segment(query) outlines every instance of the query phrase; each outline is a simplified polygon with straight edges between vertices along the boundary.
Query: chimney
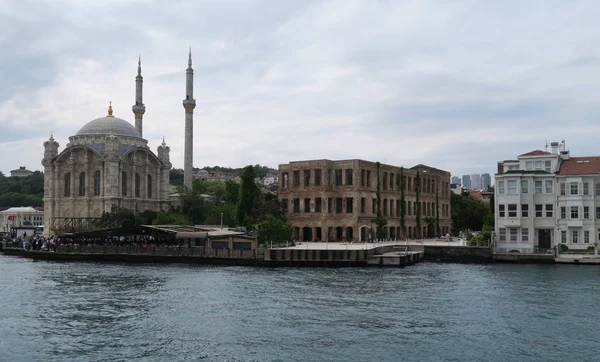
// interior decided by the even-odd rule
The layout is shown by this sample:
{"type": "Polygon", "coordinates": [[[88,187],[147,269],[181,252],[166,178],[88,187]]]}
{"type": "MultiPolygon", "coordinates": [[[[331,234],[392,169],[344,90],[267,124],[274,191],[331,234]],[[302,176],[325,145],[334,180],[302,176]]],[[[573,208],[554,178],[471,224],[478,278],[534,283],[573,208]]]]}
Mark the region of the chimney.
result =
{"type": "Polygon", "coordinates": [[[504,173],[504,166],[503,162],[498,162],[497,165],[497,173],[500,174],[504,173]]]}
{"type": "Polygon", "coordinates": [[[570,155],[568,150],[565,150],[560,152],[560,157],[561,155],[562,160],[568,160],[570,159],[570,155]]]}
{"type": "Polygon", "coordinates": [[[558,154],[556,155],[560,154],[558,152],[559,143],[557,142],[551,142],[551,146],[552,154],[558,154]]]}

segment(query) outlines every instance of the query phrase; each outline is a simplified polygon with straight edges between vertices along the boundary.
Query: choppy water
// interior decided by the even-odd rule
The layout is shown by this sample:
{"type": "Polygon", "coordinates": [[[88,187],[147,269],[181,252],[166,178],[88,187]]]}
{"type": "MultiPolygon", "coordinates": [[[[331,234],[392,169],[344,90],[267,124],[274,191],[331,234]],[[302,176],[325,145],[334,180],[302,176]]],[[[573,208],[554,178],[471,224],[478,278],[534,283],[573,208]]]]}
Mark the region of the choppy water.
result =
{"type": "Polygon", "coordinates": [[[376,361],[425,360],[448,361],[563,361],[600,360],[596,347],[600,339],[600,268],[586,266],[548,265],[463,265],[426,263],[403,269],[317,269],[222,267],[35,262],[0,255],[0,361],[376,361]]]}

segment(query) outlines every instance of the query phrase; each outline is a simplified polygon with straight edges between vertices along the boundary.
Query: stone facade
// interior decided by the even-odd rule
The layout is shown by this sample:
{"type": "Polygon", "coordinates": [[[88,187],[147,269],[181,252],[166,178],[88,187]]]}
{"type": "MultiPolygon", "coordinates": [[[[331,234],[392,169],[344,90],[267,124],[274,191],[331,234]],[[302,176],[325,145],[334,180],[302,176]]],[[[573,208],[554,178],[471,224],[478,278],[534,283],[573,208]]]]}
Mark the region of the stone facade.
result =
{"type": "MultiPolygon", "coordinates": [[[[373,220],[376,216],[377,163],[356,159],[339,161],[325,160],[300,161],[279,165],[278,196],[285,206],[287,219],[294,228],[294,239],[302,241],[364,241],[373,238],[376,234],[373,220]]],[[[385,237],[391,239],[408,239],[440,236],[450,232],[450,173],[424,165],[407,168],[381,164],[379,169],[381,209],[382,216],[387,220],[387,225],[384,229],[385,237]],[[401,205],[402,193],[404,193],[404,231],[402,227],[402,209],[401,205]],[[421,182],[421,188],[418,194],[418,203],[415,181],[418,175],[421,182]],[[420,222],[417,221],[416,213],[420,213],[420,222]],[[401,183],[401,174],[405,179],[401,183]],[[400,190],[403,183],[404,191],[400,190]]]]}
{"type": "Polygon", "coordinates": [[[163,142],[158,148],[158,156],[148,149],[147,140],[138,137],[110,134],[79,134],[69,138],[70,142],[62,152],[58,153],[59,144],[52,137],[44,143],[45,153],[42,163],[44,167],[44,214],[45,234],[51,235],[53,222],[57,218],[89,217],[94,218],[101,217],[102,213],[109,212],[118,207],[122,207],[141,212],[147,210],[159,211],[169,208],[169,172],[171,165],[169,158],[169,147],[163,142]]]}

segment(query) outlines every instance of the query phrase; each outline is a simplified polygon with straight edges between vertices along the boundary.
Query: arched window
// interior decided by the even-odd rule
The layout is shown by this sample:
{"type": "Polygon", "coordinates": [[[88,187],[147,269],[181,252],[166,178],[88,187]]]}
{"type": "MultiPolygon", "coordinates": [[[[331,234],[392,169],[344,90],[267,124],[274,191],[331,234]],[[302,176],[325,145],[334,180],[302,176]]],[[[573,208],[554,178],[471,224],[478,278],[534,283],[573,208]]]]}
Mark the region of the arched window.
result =
{"type": "Polygon", "coordinates": [[[69,172],[70,173],[66,173],[64,177],[64,196],[67,197],[71,196],[71,173],[69,172]]]}
{"type": "Polygon", "coordinates": [[[100,195],[101,181],[101,174],[99,170],[94,173],[94,196],[98,196],[100,195]]]}
{"type": "Polygon", "coordinates": [[[136,173],[135,176],[135,197],[140,197],[140,177],[138,173],[136,173]]]}
{"type": "Polygon", "coordinates": [[[79,176],[79,196],[85,196],[86,182],[86,176],[85,172],[81,172],[79,176]]]}
{"type": "Polygon", "coordinates": [[[122,196],[125,197],[127,196],[127,176],[126,172],[122,172],[122,183],[121,188],[122,196]]]}
{"type": "Polygon", "coordinates": [[[153,180],[151,175],[148,175],[147,178],[147,198],[152,198],[152,192],[153,180]]]}

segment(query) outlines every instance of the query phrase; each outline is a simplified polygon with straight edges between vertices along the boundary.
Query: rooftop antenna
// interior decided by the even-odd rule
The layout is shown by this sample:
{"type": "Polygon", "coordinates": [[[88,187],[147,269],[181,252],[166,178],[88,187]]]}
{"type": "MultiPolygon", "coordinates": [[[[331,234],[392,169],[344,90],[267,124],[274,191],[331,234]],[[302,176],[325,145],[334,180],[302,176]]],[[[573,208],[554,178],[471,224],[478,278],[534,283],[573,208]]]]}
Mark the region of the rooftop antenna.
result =
{"type": "Polygon", "coordinates": [[[546,139],[545,144],[545,151],[547,152],[548,147],[548,143],[546,139]]]}

